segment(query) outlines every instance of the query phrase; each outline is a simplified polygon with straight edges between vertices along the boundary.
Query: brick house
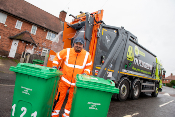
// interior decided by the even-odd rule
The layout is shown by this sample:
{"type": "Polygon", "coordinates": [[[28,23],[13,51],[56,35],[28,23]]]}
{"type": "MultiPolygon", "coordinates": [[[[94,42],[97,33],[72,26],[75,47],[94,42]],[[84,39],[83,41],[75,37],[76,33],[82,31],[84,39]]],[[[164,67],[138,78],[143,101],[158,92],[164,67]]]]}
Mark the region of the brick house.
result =
{"type": "Polygon", "coordinates": [[[52,48],[51,47],[52,42],[55,37],[59,32],[63,30],[63,24],[65,20],[66,15],[66,11],[61,11],[59,17],[59,18],[55,16],[50,14],[43,10],[23,0],[1,0],[0,3],[0,55],[2,56],[6,56],[11,58],[15,58],[19,59],[24,51],[29,53],[32,54],[39,54],[44,57],[46,51],[47,51],[52,48]]]}
{"type": "Polygon", "coordinates": [[[175,80],[175,74],[174,76],[171,72],[171,75],[165,78],[162,78],[162,83],[169,83],[173,80],[175,80]]]}

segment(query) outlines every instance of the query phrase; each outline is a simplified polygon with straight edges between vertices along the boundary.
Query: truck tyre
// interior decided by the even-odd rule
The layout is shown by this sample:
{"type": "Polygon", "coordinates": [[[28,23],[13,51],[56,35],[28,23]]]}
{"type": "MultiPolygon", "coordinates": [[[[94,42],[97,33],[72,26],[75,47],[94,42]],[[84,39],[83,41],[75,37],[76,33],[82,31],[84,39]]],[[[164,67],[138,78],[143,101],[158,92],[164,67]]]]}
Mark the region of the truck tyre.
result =
{"type": "Polygon", "coordinates": [[[140,85],[141,84],[137,81],[138,82],[133,82],[131,92],[131,96],[133,100],[135,100],[139,98],[141,90],[140,85]]]}
{"type": "Polygon", "coordinates": [[[155,92],[152,92],[151,96],[152,94],[152,97],[157,97],[158,95],[158,86],[159,86],[156,82],[155,87],[155,92]]]}
{"type": "Polygon", "coordinates": [[[127,80],[123,80],[120,84],[119,89],[118,99],[121,101],[125,101],[127,98],[129,94],[129,84],[127,80]]]}

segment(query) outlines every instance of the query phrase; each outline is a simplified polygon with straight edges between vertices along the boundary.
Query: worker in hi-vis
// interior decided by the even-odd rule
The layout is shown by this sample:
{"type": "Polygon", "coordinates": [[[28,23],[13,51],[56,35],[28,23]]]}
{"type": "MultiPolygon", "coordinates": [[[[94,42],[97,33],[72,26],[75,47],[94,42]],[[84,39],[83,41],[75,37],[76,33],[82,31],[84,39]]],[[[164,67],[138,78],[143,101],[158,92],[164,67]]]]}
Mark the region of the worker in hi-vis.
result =
{"type": "Polygon", "coordinates": [[[68,48],[64,49],[56,54],[55,58],[53,60],[53,68],[57,68],[59,67],[59,63],[62,61],[62,67],[63,71],[62,72],[63,74],[60,79],[59,83],[58,92],[55,98],[55,104],[53,109],[54,109],[52,113],[52,117],[59,117],[59,113],[61,109],[63,103],[66,96],[67,91],[69,88],[69,93],[67,102],[64,111],[64,115],[63,113],[62,117],[69,117],[70,112],[72,103],[73,94],[76,80],[75,79],[75,78],[77,74],[81,74],[90,75],[92,67],[91,65],[92,65],[91,55],[87,51],[83,49],[84,45],[84,39],[80,37],[78,37],[74,39],[73,44],[74,42],[74,47],[72,48],[68,48]]]}

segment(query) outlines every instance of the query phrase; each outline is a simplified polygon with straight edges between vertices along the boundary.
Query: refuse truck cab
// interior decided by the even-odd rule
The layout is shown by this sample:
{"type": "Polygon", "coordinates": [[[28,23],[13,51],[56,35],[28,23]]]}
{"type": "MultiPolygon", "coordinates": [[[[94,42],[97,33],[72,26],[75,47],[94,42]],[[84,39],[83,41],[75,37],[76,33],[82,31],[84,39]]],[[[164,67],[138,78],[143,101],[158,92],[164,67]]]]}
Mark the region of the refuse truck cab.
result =
{"type": "Polygon", "coordinates": [[[160,61],[156,58],[156,69],[155,76],[157,80],[158,78],[159,82],[159,86],[158,91],[162,91],[162,79],[165,78],[165,74],[166,72],[161,63],[162,62],[158,62],[160,61]]]}
{"type": "Polygon", "coordinates": [[[92,67],[92,75],[102,78],[107,79],[114,80],[116,88],[119,88],[119,94],[114,94],[113,97],[122,101],[126,100],[129,97],[133,99],[138,99],[141,92],[142,93],[150,93],[153,97],[157,97],[159,91],[161,91],[162,81],[162,72],[163,68],[161,64],[153,53],[138,43],[137,37],[128,31],[123,28],[125,27],[118,27],[106,25],[102,20],[103,14],[103,9],[92,13],[85,13],[81,12],[81,14],[77,16],[69,15],[73,17],[73,21],[69,23],[64,21],[64,26],[62,42],[64,44],[63,48],[69,48],[73,47],[73,40],[77,37],[82,37],[85,39],[85,43],[84,47],[86,51],[88,51],[91,55],[93,64],[92,67]]]}

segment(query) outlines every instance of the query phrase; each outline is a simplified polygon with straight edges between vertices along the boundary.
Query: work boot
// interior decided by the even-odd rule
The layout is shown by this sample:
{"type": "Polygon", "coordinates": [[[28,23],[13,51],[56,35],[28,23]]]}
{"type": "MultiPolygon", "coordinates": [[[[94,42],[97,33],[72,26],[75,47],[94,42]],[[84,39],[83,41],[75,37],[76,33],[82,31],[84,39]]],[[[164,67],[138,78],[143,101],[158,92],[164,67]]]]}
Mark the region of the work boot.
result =
{"type": "Polygon", "coordinates": [[[50,117],[59,117],[59,114],[60,110],[55,110],[52,112],[52,116],[50,117]]]}

